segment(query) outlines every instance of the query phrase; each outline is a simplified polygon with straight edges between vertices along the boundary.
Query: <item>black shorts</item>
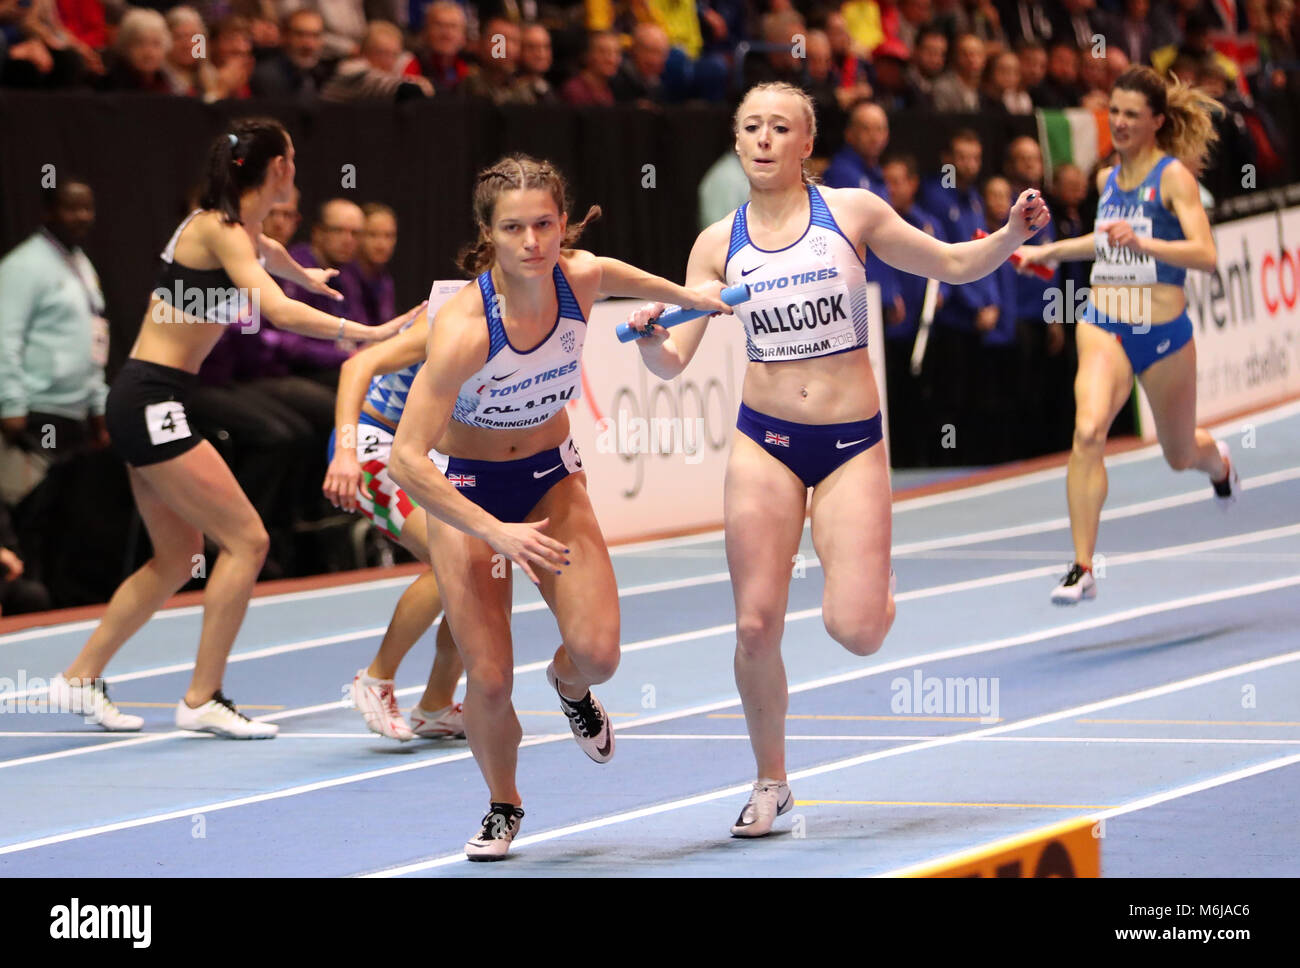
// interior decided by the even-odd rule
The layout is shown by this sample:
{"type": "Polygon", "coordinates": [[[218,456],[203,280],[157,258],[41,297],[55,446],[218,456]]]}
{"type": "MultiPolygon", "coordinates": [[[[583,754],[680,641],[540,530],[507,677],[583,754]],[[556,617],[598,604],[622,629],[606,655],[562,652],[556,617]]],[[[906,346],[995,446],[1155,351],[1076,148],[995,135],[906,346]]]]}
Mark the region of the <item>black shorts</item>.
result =
{"type": "Polygon", "coordinates": [[[183,370],[137,359],[128,359],[114,381],[107,398],[105,419],[114,450],[129,466],[142,467],[177,457],[198,445],[203,439],[189,424],[185,408],[192,393],[198,384],[198,375],[183,370]]]}

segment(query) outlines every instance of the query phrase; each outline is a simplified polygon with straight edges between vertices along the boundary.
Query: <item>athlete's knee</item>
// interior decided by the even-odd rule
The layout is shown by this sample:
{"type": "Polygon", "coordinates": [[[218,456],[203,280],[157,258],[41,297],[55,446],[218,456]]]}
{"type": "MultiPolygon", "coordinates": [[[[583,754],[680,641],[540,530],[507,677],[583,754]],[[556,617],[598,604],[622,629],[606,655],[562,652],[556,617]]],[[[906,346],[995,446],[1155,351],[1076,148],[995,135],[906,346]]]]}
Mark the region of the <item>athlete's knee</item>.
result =
{"type": "Polygon", "coordinates": [[[824,613],[827,632],[837,642],[854,655],[867,656],[874,654],[881,648],[894,620],[895,608],[891,597],[884,609],[870,614],[857,613],[849,614],[824,613]]]}
{"type": "Polygon", "coordinates": [[[738,650],[749,657],[755,657],[779,648],[783,629],[783,616],[777,611],[748,611],[737,616],[737,636],[738,650]]]}
{"type": "Polygon", "coordinates": [[[484,662],[466,667],[467,692],[472,692],[479,702],[495,705],[509,703],[513,686],[513,670],[508,666],[484,662]]]}
{"type": "Polygon", "coordinates": [[[603,629],[593,629],[583,634],[579,639],[565,643],[570,659],[589,683],[594,685],[608,681],[615,673],[620,661],[620,644],[618,627],[614,625],[603,629]]]}
{"type": "Polygon", "coordinates": [[[231,550],[243,555],[255,561],[259,569],[269,553],[270,542],[268,533],[259,519],[255,524],[245,527],[232,543],[231,550]]]}
{"type": "Polygon", "coordinates": [[[1167,446],[1163,449],[1164,457],[1169,467],[1175,471],[1185,471],[1195,466],[1197,454],[1195,446],[1179,445],[1177,446],[1167,446]]]}
{"type": "Polygon", "coordinates": [[[187,539],[179,541],[164,549],[157,551],[153,559],[153,565],[164,577],[168,584],[178,588],[186,584],[191,578],[201,576],[205,570],[204,561],[204,545],[202,535],[197,533],[187,539]]]}
{"type": "Polygon", "coordinates": [[[1073,449],[1077,452],[1083,452],[1088,453],[1101,451],[1105,445],[1109,428],[1102,420],[1085,414],[1080,414],[1076,419],[1073,441],[1073,449]]]}

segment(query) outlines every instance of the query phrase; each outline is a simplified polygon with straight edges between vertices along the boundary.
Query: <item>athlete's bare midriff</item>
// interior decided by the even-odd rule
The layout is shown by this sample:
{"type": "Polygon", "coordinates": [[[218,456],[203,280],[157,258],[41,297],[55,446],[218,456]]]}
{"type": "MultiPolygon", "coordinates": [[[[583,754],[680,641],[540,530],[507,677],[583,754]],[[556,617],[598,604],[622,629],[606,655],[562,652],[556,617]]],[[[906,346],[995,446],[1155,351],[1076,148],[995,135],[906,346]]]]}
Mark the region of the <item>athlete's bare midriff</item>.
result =
{"type": "Polygon", "coordinates": [[[1184,288],[1166,283],[1157,283],[1153,285],[1095,285],[1091,290],[1093,305],[1113,318],[1125,323],[1159,325],[1178,319],[1187,305],[1184,288]]]}
{"type": "MultiPolygon", "coordinates": [[[[178,310],[161,300],[156,295],[151,298],[138,335],[130,353],[130,358],[142,360],[196,373],[225,330],[224,324],[201,321],[178,310]]],[[[240,338],[256,339],[256,333],[240,333],[240,338]]]]}
{"type": "Polygon", "coordinates": [[[467,460],[500,461],[520,460],[560,446],[569,437],[570,425],[567,411],[562,409],[540,426],[517,429],[490,429],[475,427],[453,420],[435,446],[437,452],[467,460]]]}
{"type": "Polygon", "coordinates": [[[866,347],[828,357],[780,362],[752,362],[748,364],[742,394],[743,402],[751,408],[774,418],[807,424],[845,423],[869,419],[880,410],[879,396],[866,347]]]}

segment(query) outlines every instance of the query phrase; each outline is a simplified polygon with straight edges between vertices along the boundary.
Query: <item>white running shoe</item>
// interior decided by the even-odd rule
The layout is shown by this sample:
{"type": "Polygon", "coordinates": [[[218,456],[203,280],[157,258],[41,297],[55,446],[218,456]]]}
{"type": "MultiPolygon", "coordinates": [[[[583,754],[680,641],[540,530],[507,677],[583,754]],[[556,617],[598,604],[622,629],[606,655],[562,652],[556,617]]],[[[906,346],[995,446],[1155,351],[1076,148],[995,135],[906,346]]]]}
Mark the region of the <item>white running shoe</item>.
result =
{"type": "Polygon", "coordinates": [[[1068,572],[1051,594],[1051,600],[1054,604],[1063,605],[1077,604],[1081,600],[1096,599],[1096,584],[1091,571],[1074,562],[1068,572]]]}
{"type": "Polygon", "coordinates": [[[365,669],[360,669],[354,677],[351,689],[351,697],[354,707],[360,711],[368,728],[374,733],[404,742],[415,738],[415,734],[402,716],[395,696],[393,679],[379,679],[368,676],[365,669]]]}
{"type": "Polygon", "coordinates": [[[760,778],[754,784],[749,800],[730,830],[733,837],[761,837],[770,834],[775,818],[790,811],[795,803],[787,782],[760,778]]]}
{"type": "Polygon", "coordinates": [[[196,708],[189,707],[183,697],[179,702],[176,710],[175,723],[177,728],[194,731],[207,732],[230,739],[266,739],[276,737],[279,728],[276,724],[254,721],[240,713],[233,703],[218,690],[212,699],[196,708]]]}
{"type": "Polygon", "coordinates": [[[1226,512],[1236,501],[1241,490],[1241,484],[1238,472],[1231,458],[1229,445],[1224,441],[1216,441],[1218,451],[1228,468],[1228,473],[1223,481],[1211,482],[1214,490],[1216,501],[1221,510],[1226,512]]]}
{"type": "Polygon", "coordinates": [[[440,739],[445,738],[463,739],[466,737],[462,703],[454,703],[435,711],[429,711],[417,706],[412,709],[410,717],[410,727],[415,737],[440,739]]]}
{"type": "Polygon", "coordinates": [[[141,717],[122,713],[108,697],[105,682],[101,679],[89,680],[88,684],[82,684],[86,680],[78,680],[76,685],[59,673],[50,680],[48,698],[52,711],[77,714],[109,731],[139,731],[145,722],[141,717]]]}
{"type": "Polygon", "coordinates": [[[522,809],[511,804],[492,802],[489,811],[482,820],[482,828],[476,836],[465,844],[465,853],[469,861],[498,861],[504,859],[525,815],[522,809]]]}
{"type": "Polygon", "coordinates": [[[562,710],[569,720],[571,729],[578,744],[591,759],[598,763],[608,762],[612,758],[615,743],[612,725],[602,705],[589,690],[583,699],[576,701],[567,698],[559,691],[559,683],[553,662],[547,666],[546,674],[547,680],[556,691],[560,699],[562,710]]]}

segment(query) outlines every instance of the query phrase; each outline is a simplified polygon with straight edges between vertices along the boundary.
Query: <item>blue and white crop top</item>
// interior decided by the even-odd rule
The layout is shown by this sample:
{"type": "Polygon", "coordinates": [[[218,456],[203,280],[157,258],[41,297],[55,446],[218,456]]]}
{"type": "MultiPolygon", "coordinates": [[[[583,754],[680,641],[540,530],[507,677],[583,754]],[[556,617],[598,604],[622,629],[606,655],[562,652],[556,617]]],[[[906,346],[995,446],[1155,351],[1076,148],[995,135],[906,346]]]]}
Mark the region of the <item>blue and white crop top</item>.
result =
{"type": "Polygon", "coordinates": [[[584,315],[558,263],[552,272],[558,303],[556,322],[548,335],[531,350],[519,350],[509,343],[490,270],[477,277],[489,332],[489,352],[486,364],[462,385],[451,417],[458,422],[486,429],[511,430],[537,426],[549,420],[570,401],[581,398],[581,357],[587,326],[584,315]]]}
{"type": "MultiPolygon", "coordinates": [[[[372,378],[365,400],[375,411],[392,424],[397,424],[401,418],[411,386],[424,361],[420,360],[410,366],[392,373],[379,374],[372,378]]],[[[439,309],[457,292],[467,284],[466,280],[434,281],[429,295],[426,319],[430,327],[439,309]]],[[[414,324],[414,320],[403,327],[403,331],[414,324]]]]}
{"type": "Polygon", "coordinates": [[[1161,198],[1160,184],[1163,171],[1174,158],[1166,154],[1153,167],[1140,184],[1128,191],[1120,190],[1117,179],[1120,168],[1117,164],[1110,172],[1100,197],[1094,228],[1094,261],[1090,279],[1090,285],[1106,284],[1145,285],[1160,283],[1183,286],[1187,270],[1160,262],[1148,254],[1137,253],[1131,249],[1111,247],[1105,229],[1115,221],[1127,221],[1139,237],[1176,241],[1185,239],[1179,219],[1164,204],[1161,198]]]}
{"type": "Polygon", "coordinates": [[[735,309],[745,327],[748,360],[756,362],[774,362],[828,356],[868,346],[868,318],[865,265],[852,244],[840,230],[819,190],[809,184],[810,217],[809,226],[797,241],[777,251],[758,248],[749,237],[746,218],[748,202],[735,212],[724,276],[729,287],[743,283],[750,285],[750,299],[735,309]]]}
{"type": "MultiPolygon", "coordinates": [[[[258,308],[254,304],[256,296],[237,288],[223,267],[201,270],[185,266],[175,261],[175,249],[182,232],[202,210],[194,210],[178,227],[160,256],[159,272],[153,293],[163,302],[188,315],[211,323],[236,324],[258,308]]],[[[259,254],[258,262],[265,267],[265,256],[259,254]]]]}

